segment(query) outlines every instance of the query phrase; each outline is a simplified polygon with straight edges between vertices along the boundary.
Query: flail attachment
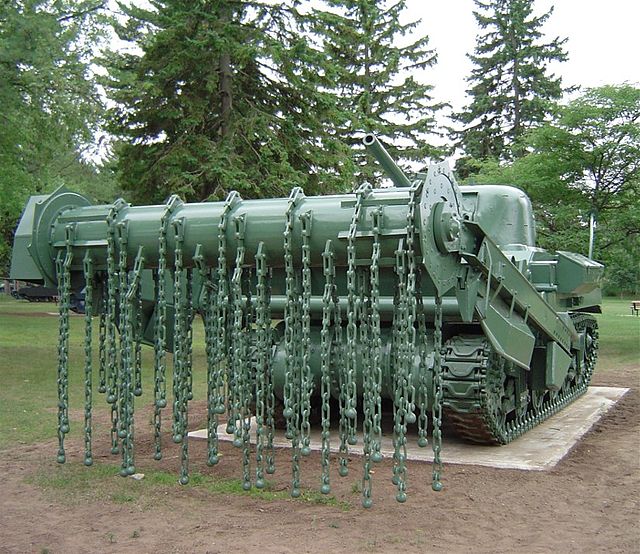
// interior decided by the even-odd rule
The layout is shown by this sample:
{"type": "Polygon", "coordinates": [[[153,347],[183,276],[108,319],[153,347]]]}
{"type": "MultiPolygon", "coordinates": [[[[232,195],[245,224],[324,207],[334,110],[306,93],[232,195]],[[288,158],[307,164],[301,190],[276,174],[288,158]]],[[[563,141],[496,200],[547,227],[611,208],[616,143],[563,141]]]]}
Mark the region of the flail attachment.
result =
{"type": "MultiPolygon", "coordinates": [[[[135,398],[142,394],[141,343],[147,336],[154,349],[153,378],[154,459],[162,459],[162,413],[171,404],[171,438],[181,446],[180,484],[189,483],[188,406],[193,397],[193,323],[197,313],[204,321],[207,373],[207,465],[219,463],[219,418],[226,419],[226,432],[233,435],[233,445],[241,450],[243,489],[264,488],[266,476],[275,472],[274,442],[278,417],[286,422],[286,436],[291,442],[291,496],[301,496],[301,458],[311,454],[311,425],[315,416],[321,429],[321,493],[330,494],[331,425],[337,420],[338,475],[348,475],[350,448],[358,442],[356,430],[361,429],[363,446],[362,496],[365,508],[372,505],[372,465],[382,460],[383,375],[384,339],[391,338],[390,353],[385,370],[392,382],[390,399],[393,407],[393,481],[397,486],[397,501],[406,501],[406,458],[407,426],[419,421],[419,446],[426,446],[429,395],[442,385],[430,383],[426,363],[414,368],[414,357],[423,360],[429,348],[420,287],[421,270],[416,262],[415,207],[419,186],[409,189],[405,228],[396,242],[394,257],[382,258],[384,208],[371,209],[370,255],[358,258],[359,231],[372,189],[366,185],[355,193],[351,221],[343,238],[326,239],[321,256],[321,276],[313,250],[314,210],[306,209],[302,189],[294,188],[286,204],[280,259],[271,256],[265,240],[248,254],[246,240],[247,214],[236,209],[243,202],[235,191],[228,196],[218,216],[216,254],[211,264],[210,246],[198,241],[188,253],[185,235],[189,226],[179,210],[186,205],[177,197],[171,197],[160,214],[153,266],[147,270],[145,246],[140,244],[131,257],[130,231],[134,223],[121,215],[129,207],[121,200],[108,209],[104,259],[97,265],[90,249],[85,249],[82,265],[85,285],[85,464],[91,465],[92,329],[94,316],[99,317],[98,392],[105,394],[111,411],[111,452],[122,456],[121,475],[134,474],[134,428],[135,398]],[[383,322],[381,306],[381,274],[384,270],[387,290],[390,271],[394,273],[392,311],[383,322]],[[272,317],[272,284],[275,273],[282,281],[283,300],[277,309],[282,322],[272,317]],[[143,301],[143,280],[151,277],[154,303],[151,316],[143,301]],[[346,265],[336,266],[335,241],[346,241],[346,265]],[[173,356],[172,395],[167,395],[167,351],[173,356]],[[251,454],[251,424],[255,417],[255,458],[251,454]],[[284,362],[274,370],[279,348],[284,362]],[[280,376],[283,384],[280,391],[273,384],[280,376]],[[320,351],[318,364],[314,351],[320,351]]],[[[68,318],[75,226],[67,225],[66,242],[55,261],[60,294],[58,461],[65,462],[64,439],[69,430],[68,403],[68,318]]],[[[436,402],[434,406],[434,453],[439,464],[441,414],[436,402]]],[[[434,489],[440,489],[439,471],[434,470],[434,489]]]]}

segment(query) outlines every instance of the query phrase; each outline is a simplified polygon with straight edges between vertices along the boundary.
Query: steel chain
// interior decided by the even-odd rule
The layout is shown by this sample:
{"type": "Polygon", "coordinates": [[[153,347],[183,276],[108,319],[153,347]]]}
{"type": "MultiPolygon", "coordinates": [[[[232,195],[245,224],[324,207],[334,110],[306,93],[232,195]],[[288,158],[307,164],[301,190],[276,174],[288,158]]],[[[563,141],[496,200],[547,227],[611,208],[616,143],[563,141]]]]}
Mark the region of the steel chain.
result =
{"type": "Polygon", "coordinates": [[[104,278],[101,282],[101,287],[100,296],[101,306],[99,314],[99,381],[98,392],[102,394],[106,393],[106,382],[107,360],[106,342],[107,314],[107,290],[106,281],[104,278]]]}
{"type": "Polygon", "coordinates": [[[422,297],[421,272],[419,267],[416,276],[416,305],[418,322],[419,374],[418,406],[419,410],[418,423],[418,438],[417,442],[418,446],[422,448],[428,446],[428,389],[428,383],[429,373],[427,369],[427,361],[428,355],[427,342],[426,319],[422,297]]]}
{"type": "Polygon", "coordinates": [[[84,344],[85,362],[85,395],[84,418],[84,441],[85,445],[84,464],[89,467],[93,464],[92,453],[92,346],[92,327],[93,305],[93,290],[94,278],[93,261],[87,249],[83,261],[83,271],[85,283],[85,340],[84,344]]]}
{"type": "Polygon", "coordinates": [[[301,386],[300,333],[300,302],[293,261],[292,244],[292,232],[294,228],[294,221],[293,214],[298,203],[305,196],[301,188],[295,187],[290,194],[285,215],[286,221],[283,235],[284,239],[283,249],[284,255],[286,300],[284,317],[285,321],[285,334],[284,338],[286,359],[284,393],[284,409],[283,414],[287,422],[287,436],[292,442],[292,481],[291,496],[295,498],[300,496],[300,416],[301,386]]]}
{"type": "Polygon", "coordinates": [[[359,284],[360,318],[359,322],[363,391],[362,405],[363,409],[363,454],[362,503],[364,508],[370,508],[372,504],[372,485],[371,470],[373,446],[373,420],[376,407],[374,375],[371,366],[372,345],[371,338],[371,279],[370,270],[361,267],[358,272],[359,284]]]}
{"type": "Polygon", "coordinates": [[[382,403],[381,397],[382,389],[382,365],[381,361],[382,351],[382,342],[380,332],[381,324],[379,308],[380,299],[379,280],[379,269],[381,252],[380,247],[380,236],[383,220],[383,209],[379,208],[373,212],[373,232],[374,238],[372,252],[372,259],[370,271],[371,309],[371,365],[373,376],[373,398],[375,406],[373,410],[372,431],[372,452],[371,457],[373,462],[380,462],[382,458],[381,451],[382,429],[381,431],[382,403]]]}
{"type": "Polygon", "coordinates": [[[395,271],[397,275],[393,331],[393,344],[395,364],[394,389],[394,432],[393,436],[394,452],[393,481],[398,489],[395,500],[402,502],[406,501],[406,457],[407,403],[408,389],[407,384],[408,362],[407,345],[409,331],[407,325],[408,315],[407,296],[407,290],[406,252],[403,240],[400,240],[396,255],[396,262],[395,271]]]}
{"type": "Polygon", "coordinates": [[[265,451],[268,445],[268,436],[272,431],[269,426],[274,420],[269,421],[268,411],[269,399],[269,385],[271,381],[271,339],[270,335],[271,327],[268,300],[268,274],[265,249],[264,243],[260,241],[256,255],[256,334],[256,387],[255,391],[256,405],[256,488],[261,489],[265,488],[265,466],[266,458],[265,451]]]}
{"type": "Polygon", "coordinates": [[[368,331],[363,337],[362,345],[367,356],[364,361],[363,382],[363,405],[364,413],[363,426],[364,448],[362,489],[363,496],[362,501],[364,507],[369,508],[372,504],[371,462],[378,462],[382,459],[380,451],[381,429],[381,380],[382,374],[380,361],[381,339],[380,335],[379,290],[380,231],[383,211],[379,208],[372,213],[373,223],[373,241],[371,263],[369,274],[367,308],[362,312],[368,314],[368,322],[363,322],[363,329],[367,327],[368,331]]]}
{"type": "MultiPolygon", "coordinates": [[[[232,387],[232,377],[231,356],[228,356],[229,350],[229,340],[227,334],[227,321],[230,313],[229,302],[229,289],[226,253],[227,241],[226,236],[229,213],[240,199],[240,195],[235,191],[231,191],[225,200],[217,228],[218,254],[216,274],[217,278],[217,290],[213,312],[214,326],[212,331],[215,337],[214,346],[214,357],[216,361],[211,379],[212,383],[212,403],[208,415],[208,465],[215,465],[219,461],[217,428],[218,424],[218,416],[224,414],[228,396],[225,392],[225,387],[232,387]],[[229,363],[224,364],[225,358],[229,363]]],[[[227,432],[233,432],[233,422],[231,418],[231,410],[229,406],[227,425],[227,432]]]]}
{"type": "Polygon", "coordinates": [[[322,441],[321,458],[322,464],[321,493],[330,494],[330,402],[331,380],[331,357],[332,343],[330,333],[332,311],[333,313],[332,301],[335,290],[335,278],[334,255],[331,240],[327,240],[323,256],[323,271],[325,282],[322,300],[321,355],[321,392],[322,430],[321,437],[322,441]]]}
{"type": "Polygon", "coordinates": [[[193,271],[190,267],[183,270],[185,277],[185,302],[182,325],[183,329],[181,335],[183,339],[182,352],[184,359],[182,366],[182,376],[180,384],[181,412],[181,419],[182,423],[181,432],[183,437],[181,447],[181,470],[180,483],[184,485],[188,483],[189,479],[188,430],[188,402],[193,399],[192,390],[192,351],[193,329],[193,271]]]}
{"type": "Polygon", "coordinates": [[[310,441],[310,427],[311,397],[313,390],[313,383],[310,366],[311,338],[310,340],[311,324],[311,254],[310,241],[312,221],[312,213],[308,211],[300,216],[302,240],[302,295],[301,318],[301,339],[300,343],[302,352],[301,369],[301,455],[306,456],[311,454],[310,441]]]}
{"type": "Polygon", "coordinates": [[[412,424],[416,421],[415,409],[416,411],[415,400],[416,392],[413,383],[413,366],[416,343],[416,285],[415,240],[415,216],[416,196],[421,189],[421,185],[410,187],[408,206],[406,219],[407,223],[407,237],[406,241],[407,253],[407,280],[406,297],[408,318],[406,322],[407,333],[405,346],[407,387],[406,408],[406,417],[407,423],[412,424]]]}
{"type": "Polygon", "coordinates": [[[348,443],[352,445],[356,443],[357,413],[357,392],[355,379],[357,363],[356,343],[357,339],[357,326],[358,314],[356,300],[356,248],[355,243],[358,225],[361,215],[363,202],[369,195],[372,189],[369,184],[363,184],[356,192],[356,199],[347,239],[347,279],[348,311],[345,382],[347,423],[348,427],[347,438],[348,443]]]}
{"type": "Polygon", "coordinates": [[[433,428],[432,433],[432,445],[434,456],[432,475],[432,487],[434,491],[439,491],[443,488],[440,478],[442,467],[440,455],[442,444],[442,434],[441,430],[442,418],[442,399],[443,395],[442,374],[442,298],[436,288],[435,297],[434,347],[433,392],[432,419],[433,428]]]}
{"type": "Polygon", "coordinates": [[[57,386],[58,390],[58,435],[59,445],[57,459],[58,463],[64,463],[66,459],[64,444],[64,439],[70,428],[68,412],[68,381],[69,359],[69,320],[70,298],[70,268],[73,257],[72,243],[74,230],[73,225],[67,225],[65,229],[65,242],[66,250],[63,258],[62,251],[58,251],[56,262],[59,302],[59,332],[57,386]]]}
{"type": "Polygon", "coordinates": [[[111,454],[119,454],[118,421],[118,406],[119,400],[118,377],[118,363],[116,337],[116,330],[117,298],[119,290],[119,275],[117,270],[115,242],[116,238],[116,218],[118,209],[117,204],[110,210],[106,220],[108,225],[107,244],[107,308],[106,323],[107,379],[106,401],[110,404],[111,436],[111,454]]]}
{"type": "Polygon", "coordinates": [[[159,461],[162,457],[161,441],[162,409],[167,406],[166,393],[166,323],[167,319],[166,290],[167,255],[166,242],[167,222],[171,212],[171,206],[175,205],[177,197],[173,195],[167,203],[160,220],[158,243],[158,266],[156,276],[156,306],[154,312],[154,414],[153,418],[154,432],[154,459],[159,461]]]}

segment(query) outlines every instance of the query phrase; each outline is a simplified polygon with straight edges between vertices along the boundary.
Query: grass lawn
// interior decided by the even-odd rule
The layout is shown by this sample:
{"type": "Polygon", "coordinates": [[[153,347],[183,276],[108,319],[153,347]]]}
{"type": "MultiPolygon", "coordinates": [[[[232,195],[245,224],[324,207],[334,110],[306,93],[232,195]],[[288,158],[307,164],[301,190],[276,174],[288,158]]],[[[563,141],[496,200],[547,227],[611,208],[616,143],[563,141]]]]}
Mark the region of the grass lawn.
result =
{"type": "Polygon", "coordinates": [[[618,299],[606,298],[603,305],[603,314],[599,315],[600,351],[599,360],[597,368],[601,370],[615,369],[621,366],[635,365],[640,371],[640,317],[631,314],[630,305],[632,301],[618,299]]]}
{"type": "MultiPolygon", "coordinates": [[[[10,298],[0,293],[0,431],[0,449],[10,446],[13,442],[28,444],[56,436],[57,416],[57,347],[58,327],[57,306],[52,303],[31,303],[10,298]]],[[[69,390],[71,425],[71,436],[81,436],[82,425],[72,423],[82,421],[84,405],[84,316],[72,314],[70,318],[70,373],[69,390]]],[[[194,329],[194,397],[201,400],[206,394],[206,376],[203,326],[197,323],[194,329]]],[[[153,400],[153,348],[143,346],[143,396],[135,401],[137,405],[151,405],[153,400]]],[[[98,321],[94,318],[93,331],[93,408],[109,413],[104,395],[97,393],[98,373],[98,321]]],[[[171,368],[171,359],[168,355],[167,390],[172,391],[171,368]]]]}

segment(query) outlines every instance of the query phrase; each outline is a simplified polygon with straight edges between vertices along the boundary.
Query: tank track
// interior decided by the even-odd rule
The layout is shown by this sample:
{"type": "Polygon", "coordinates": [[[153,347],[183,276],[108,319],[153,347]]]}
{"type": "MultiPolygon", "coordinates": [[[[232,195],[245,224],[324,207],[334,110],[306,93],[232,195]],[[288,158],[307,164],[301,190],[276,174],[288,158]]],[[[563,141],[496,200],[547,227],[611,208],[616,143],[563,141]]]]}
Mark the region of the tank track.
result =
{"type": "Polygon", "coordinates": [[[445,343],[446,353],[443,357],[443,403],[444,419],[460,438],[475,443],[499,445],[508,443],[547,419],[586,392],[594,370],[597,357],[598,345],[597,321],[590,314],[574,313],[571,318],[578,332],[589,330],[587,336],[586,355],[577,374],[569,374],[561,390],[557,393],[547,393],[536,408],[529,398],[526,411],[504,422],[496,417],[495,406],[501,400],[495,397],[495,377],[504,378],[504,366],[509,363],[495,354],[485,336],[456,336],[445,343]]]}

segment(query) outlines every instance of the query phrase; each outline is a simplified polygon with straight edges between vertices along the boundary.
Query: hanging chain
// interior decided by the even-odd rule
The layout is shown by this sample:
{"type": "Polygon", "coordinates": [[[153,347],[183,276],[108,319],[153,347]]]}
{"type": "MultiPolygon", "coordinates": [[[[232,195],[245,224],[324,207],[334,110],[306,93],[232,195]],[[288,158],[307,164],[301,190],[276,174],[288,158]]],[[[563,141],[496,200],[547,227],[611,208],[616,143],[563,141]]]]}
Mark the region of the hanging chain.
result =
{"type": "Polygon", "coordinates": [[[416,306],[418,322],[419,374],[418,407],[419,407],[418,426],[418,438],[417,443],[419,447],[423,448],[428,445],[428,392],[429,390],[428,385],[429,373],[427,369],[427,358],[428,352],[426,324],[426,316],[423,303],[421,279],[422,273],[419,266],[416,275],[416,306]]]}
{"type": "Polygon", "coordinates": [[[193,399],[192,390],[192,369],[193,311],[193,269],[183,269],[185,292],[185,302],[181,324],[182,330],[181,335],[183,342],[181,349],[183,360],[181,365],[180,398],[181,428],[182,441],[181,448],[181,474],[179,482],[183,485],[187,484],[189,480],[188,429],[188,402],[193,399]]]}
{"type": "Polygon", "coordinates": [[[413,371],[416,337],[416,296],[415,231],[415,213],[416,197],[420,189],[420,184],[410,188],[406,222],[406,243],[400,241],[396,256],[396,271],[398,283],[394,305],[393,344],[396,360],[394,406],[394,475],[393,482],[397,485],[398,491],[396,497],[398,502],[406,502],[406,462],[407,424],[415,423],[415,387],[413,383],[413,371]]]}
{"type": "MultiPolygon", "coordinates": [[[[236,191],[231,191],[225,201],[217,227],[218,253],[216,274],[217,278],[217,295],[211,295],[212,305],[212,326],[211,331],[213,338],[212,352],[213,366],[209,379],[208,393],[210,400],[208,407],[208,465],[214,465],[219,462],[217,426],[218,428],[218,416],[225,413],[225,369],[227,373],[226,383],[231,384],[229,364],[224,365],[227,349],[227,313],[229,289],[228,282],[226,252],[226,234],[228,215],[238,201],[242,200],[236,191]]],[[[233,423],[229,417],[228,424],[233,423]]],[[[233,428],[227,427],[228,431],[233,428]]]]}
{"type": "Polygon", "coordinates": [[[235,266],[231,282],[233,305],[233,334],[231,338],[233,354],[232,358],[234,385],[232,406],[233,410],[231,416],[235,422],[234,435],[234,446],[242,447],[243,459],[243,490],[250,490],[251,486],[250,453],[250,429],[251,411],[249,402],[251,397],[251,364],[247,352],[247,342],[250,328],[249,313],[243,301],[243,267],[245,256],[245,216],[241,215],[234,218],[236,245],[236,255],[235,266]]]}
{"type": "Polygon", "coordinates": [[[436,287],[435,298],[434,350],[433,391],[432,420],[433,424],[432,437],[432,446],[434,454],[432,477],[432,487],[434,491],[438,491],[442,490],[443,486],[440,479],[440,475],[442,470],[442,462],[440,456],[442,444],[442,434],[441,430],[442,418],[442,399],[443,395],[442,376],[442,366],[441,362],[442,352],[442,298],[436,287]]]}
{"type": "Polygon", "coordinates": [[[84,465],[91,466],[93,462],[92,457],[92,351],[92,327],[93,305],[93,281],[94,277],[93,266],[93,262],[88,250],[86,251],[83,261],[83,266],[85,285],[85,340],[84,344],[85,362],[85,395],[84,418],[84,438],[85,446],[84,465]]]}
{"type": "Polygon", "coordinates": [[[239,449],[242,445],[241,404],[242,400],[241,395],[242,384],[241,377],[245,360],[244,341],[242,335],[244,315],[242,297],[242,265],[244,261],[244,244],[237,244],[234,270],[231,278],[230,289],[232,304],[232,332],[230,338],[230,379],[229,392],[230,402],[229,423],[232,427],[232,431],[234,435],[233,445],[239,449]]]}
{"type": "Polygon", "coordinates": [[[380,243],[379,239],[382,213],[382,209],[378,208],[373,213],[373,245],[371,263],[367,282],[361,285],[361,343],[363,350],[363,383],[363,436],[364,446],[362,490],[363,497],[362,501],[364,508],[370,508],[372,503],[371,461],[381,461],[380,449],[381,429],[380,423],[381,415],[381,377],[380,354],[381,343],[380,332],[379,299],[379,271],[380,243]]]}
{"type": "Polygon", "coordinates": [[[394,356],[396,363],[394,382],[394,433],[393,437],[394,451],[393,481],[398,489],[396,496],[397,502],[404,502],[406,498],[406,440],[407,420],[406,422],[408,389],[407,385],[408,357],[406,345],[409,332],[407,327],[408,311],[406,292],[406,252],[403,241],[400,240],[396,255],[396,262],[395,271],[397,275],[397,283],[394,314],[393,337],[394,356]]]}
{"type": "Polygon", "coordinates": [[[294,498],[300,496],[300,431],[299,427],[300,419],[301,385],[300,336],[299,314],[300,310],[293,260],[292,247],[292,233],[294,226],[293,213],[298,203],[305,195],[300,187],[295,187],[290,194],[287,207],[283,249],[284,253],[286,298],[285,311],[285,334],[284,338],[286,359],[284,393],[284,409],[283,414],[287,421],[287,436],[292,442],[292,485],[291,494],[294,498]]]}
{"type": "MultiPolygon", "coordinates": [[[[341,418],[341,423],[346,424],[346,432],[342,432],[343,438],[346,433],[346,442],[351,445],[356,444],[357,408],[356,370],[357,366],[357,324],[358,314],[356,300],[357,279],[356,272],[356,250],[355,243],[357,228],[361,214],[363,202],[372,190],[370,184],[364,184],[356,192],[356,199],[347,239],[347,298],[348,302],[347,313],[347,329],[345,369],[342,385],[344,389],[344,414],[347,419],[341,418]]],[[[341,474],[347,475],[347,468],[346,445],[341,444],[341,451],[342,455],[340,460],[341,474]]]]}
{"type": "Polygon", "coordinates": [[[302,240],[302,276],[301,339],[300,343],[302,352],[301,375],[301,453],[305,457],[311,453],[310,442],[310,427],[311,397],[313,390],[313,383],[310,366],[311,341],[310,336],[311,318],[310,314],[311,308],[311,253],[310,242],[312,219],[312,213],[308,211],[300,216],[302,240]]]}
{"type": "Polygon", "coordinates": [[[174,330],[173,340],[174,344],[173,353],[174,366],[173,371],[173,442],[182,445],[181,454],[181,474],[179,482],[185,486],[189,481],[188,468],[188,438],[187,433],[188,371],[188,335],[187,308],[189,282],[184,267],[183,255],[184,233],[184,218],[179,218],[172,221],[175,235],[174,262],[174,330]]]}
{"type": "Polygon", "coordinates": [[[64,444],[64,439],[70,428],[68,409],[68,375],[69,353],[69,317],[71,280],[70,269],[73,257],[72,243],[75,229],[73,225],[67,225],[65,229],[65,237],[66,251],[63,259],[61,250],[57,253],[56,262],[59,302],[59,331],[57,384],[58,390],[58,433],[59,445],[57,459],[58,463],[64,463],[66,459],[64,444]]]}
{"type": "Polygon", "coordinates": [[[99,315],[99,381],[98,392],[102,394],[106,393],[106,373],[107,363],[106,340],[107,304],[107,291],[106,280],[101,280],[101,287],[100,295],[101,303],[101,307],[99,315]]]}
{"type": "Polygon", "coordinates": [[[380,451],[382,436],[381,424],[382,412],[382,402],[381,398],[382,386],[382,366],[381,362],[382,346],[380,331],[381,325],[379,308],[380,298],[379,281],[380,247],[380,235],[383,219],[383,209],[379,208],[373,212],[373,233],[374,237],[370,273],[371,307],[371,370],[373,374],[373,404],[371,409],[373,414],[372,429],[372,449],[371,458],[373,462],[379,462],[383,459],[380,451]]]}
{"type": "Polygon", "coordinates": [[[122,453],[123,459],[121,472],[122,476],[132,475],[135,471],[134,462],[134,390],[135,354],[134,349],[135,313],[138,306],[138,292],[144,260],[143,253],[143,247],[139,246],[134,262],[133,270],[129,278],[127,263],[127,227],[126,222],[120,222],[118,227],[119,267],[121,296],[120,297],[120,332],[121,336],[120,385],[120,410],[119,419],[120,423],[118,436],[122,441],[122,453]]]}
{"type": "MultiPolygon", "coordinates": [[[[205,337],[205,349],[207,364],[207,416],[208,446],[207,465],[214,465],[218,462],[216,450],[214,458],[211,454],[210,450],[211,438],[211,425],[214,420],[214,383],[213,378],[217,362],[215,348],[215,344],[217,337],[217,327],[214,318],[216,295],[211,277],[211,272],[206,266],[203,254],[203,244],[197,243],[193,260],[200,277],[201,282],[200,305],[203,310],[205,337]]],[[[216,438],[217,429],[212,432],[216,438]]]]}
{"type": "Polygon", "coordinates": [[[106,391],[106,401],[110,404],[111,436],[111,454],[119,453],[118,418],[119,391],[118,384],[118,363],[116,337],[116,318],[118,307],[117,297],[119,290],[119,275],[116,262],[116,250],[115,245],[117,228],[116,224],[118,212],[127,205],[122,199],[118,199],[109,211],[106,220],[108,226],[107,241],[107,291],[106,330],[106,380],[107,384],[106,391]]]}
{"type": "Polygon", "coordinates": [[[265,451],[268,446],[268,435],[273,433],[273,429],[269,425],[273,423],[273,418],[269,421],[268,409],[269,405],[269,387],[271,380],[271,338],[270,334],[271,328],[271,321],[269,311],[268,286],[268,274],[264,242],[260,242],[255,256],[256,262],[256,363],[255,395],[256,401],[256,488],[261,489],[265,486],[264,476],[265,470],[265,451]]]}
{"type": "Polygon", "coordinates": [[[406,231],[407,235],[406,241],[407,253],[407,286],[406,291],[407,313],[408,318],[406,322],[407,334],[405,335],[406,341],[405,347],[407,388],[406,407],[406,417],[407,423],[412,424],[416,422],[415,407],[415,398],[416,392],[413,383],[413,367],[416,339],[416,331],[415,327],[416,317],[416,274],[415,251],[415,216],[416,196],[421,189],[421,185],[410,187],[408,206],[406,219],[407,225],[406,231]]]}
{"type": "Polygon", "coordinates": [[[325,277],[325,283],[322,300],[321,354],[321,375],[322,429],[321,437],[322,441],[321,459],[322,463],[321,493],[330,494],[330,402],[331,380],[331,352],[332,348],[330,332],[332,309],[332,300],[335,293],[335,278],[334,255],[331,240],[327,240],[323,256],[323,273],[325,277]]]}
{"type": "Polygon", "coordinates": [[[184,276],[182,247],[184,238],[183,231],[183,219],[177,219],[172,222],[175,234],[174,263],[174,302],[173,369],[173,440],[177,445],[183,441],[182,428],[182,400],[181,396],[184,359],[183,351],[184,341],[183,337],[185,312],[183,295],[184,289],[184,276]]]}
{"type": "Polygon", "coordinates": [[[172,195],[167,202],[161,217],[158,237],[158,266],[156,276],[156,302],[154,328],[154,414],[153,418],[154,432],[154,444],[155,448],[154,459],[159,461],[162,457],[161,440],[162,409],[167,406],[166,393],[166,335],[167,313],[166,290],[167,256],[167,243],[166,238],[168,221],[175,207],[183,203],[177,195],[172,195]]]}
{"type": "Polygon", "coordinates": [[[143,307],[142,300],[142,287],[138,285],[136,292],[134,307],[135,320],[134,341],[135,346],[134,355],[134,385],[133,392],[134,396],[139,397],[142,395],[142,343],[141,341],[143,332],[142,323],[142,311],[143,307]]]}
{"type": "Polygon", "coordinates": [[[272,353],[271,348],[273,344],[270,307],[272,270],[268,269],[266,274],[264,288],[264,299],[263,301],[266,306],[264,317],[267,323],[265,327],[266,335],[265,341],[266,367],[265,375],[266,383],[265,397],[266,403],[266,427],[267,433],[266,448],[266,466],[265,470],[267,474],[271,474],[275,473],[275,452],[274,448],[275,430],[275,397],[273,377],[272,358],[272,353]]]}
{"type": "Polygon", "coordinates": [[[130,341],[130,310],[127,302],[128,280],[127,255],[127,221],[120,221],[116,227],[117,232],[118,254],[119,305],[120,357],[117,376],[118,400],[118,437],[121,441],[122,464],[120,474],[124,477],[129,476],[130,458],[130,452],[131,446],[128,441],[129,433],[129,386],[131,365],[130,360],[131,352],[130,341]]]}

